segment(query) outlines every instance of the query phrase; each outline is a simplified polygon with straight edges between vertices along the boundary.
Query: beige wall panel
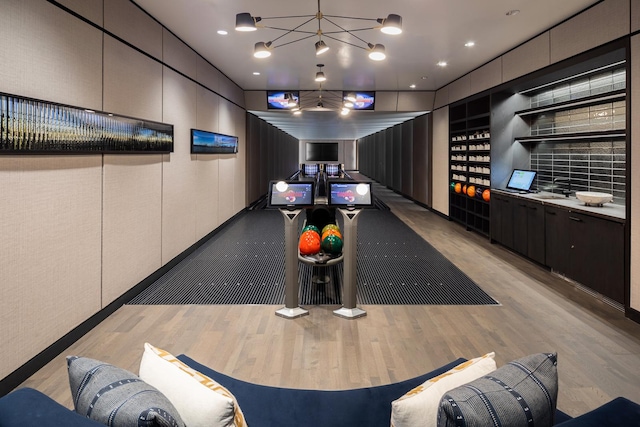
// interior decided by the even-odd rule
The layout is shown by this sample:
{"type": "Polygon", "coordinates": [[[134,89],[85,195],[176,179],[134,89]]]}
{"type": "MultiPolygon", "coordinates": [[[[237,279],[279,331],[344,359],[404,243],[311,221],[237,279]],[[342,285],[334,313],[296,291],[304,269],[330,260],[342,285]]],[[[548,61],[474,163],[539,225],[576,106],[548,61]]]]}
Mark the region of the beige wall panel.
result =
{"type": "Polygon", "coordinates": [[[96,29],[59,8],[45,1],[32,0],[3,1],[0,16],[0,84],[0,92],[20,95],[93,109],[102,109],[102,33],[96,29]]]}
{"type": "Polygon", "coordinates": [[[163,31],[162,26],[129,0],[106,0],[104,10],[104,28],[119,37],[137,47],[148,54],[158,59],[162,60],[162,46],[163,40],[162,33],[163,31]]]}
{"type": "Polygon", "coordinates": [[[398,105],[398,92],[392,91],[387,92],[376,92],[375,107],[375,111],[397,111],[398,105]]]}
{"type": "Polygon", "coordinates": [[[433,195],[432,200],[432,208],[437,211],[445,215],[449,216],[449,107],[444,107],[433,112],[433,161],[432,180],[433,184],[432,191],[433,195]]]}
{"type": "Polygon", "coordinates": [[[220,155],[219,166],[219,176],[218,180],[219,184],[219,219],[221,223],[225,222],[232,217],[236,213],[234,209],[235,176],[234,169],[237,163],[235,155],[220,155]]]}
{"type": "Polygon", "coordinates": [[[220,99],[219,103],[218,114],[218,128],[217,132],[229,135],[236,136],[236,125],[234,119],[233,110],[235,106],[228,101],[224,99],[220,99]]]}
{"type": "Polygon", "coordinates": [[[196,128],[198,129],[215,132],[218,132],[219,114],[219,109],[220,97],[214,93],[200,86],[197,86],[197,113],[196,128]]]}
{"type": "Polygon", "coordinates": [[[197,77],[196,79],[198,82],[214,92],[218,92],[219,90],[220,79],[223,77],[219,70],[218,70],[198,55],[197,58],[197,77]]]}
{"type": "Polygon", "coordinates": [[[437,109],[447,105],[450,103],[449,98],[449,90],[450,86],[448,85],[436,91],[436,94],[434,102],[434,109],[437,109]]]}
{"type": "Polygon", "coordinates": [[[411,92],[401,91],[398,94],[398,102],[397,111],[432,111],[435,95],[434,91],[411,92]]]}
{"type": "Polygon", "coordinates": [[[219,83],[219,94],[225,98],[231,101],[240,105],[244,105],[244,92],[233,82],[223,75],[222,74],[219,83]]]}
{"type": "Polygon", "coordinates": [[[470,80],[469,75],[466,75],[453,82],[449,85],[449,102],[452,103],[465,98],[471,95],[470,86],[470,80]]]}
{"type": "Polygon", "coordinates": [[[2,289],[0,307],[0,379],[5,377],[100,309],[101,217],[101,156],[10,156],[2,156],[0,160],[0,180],[3,184],[0,193],[0,234],[2,241],[0,248],[0,282],[2,289]]]}
{"type": "Polygon", "coordinates": [[[198,169],[196,165],[195,156],[190,155],[190,129],[196,127],[196,121],[197,85],[191,81],[169,69],[164,68],[164,121],[174,125],[174,152],[164,156],[163,171],[162,230],[162,263],[166,263],[186,249],[196,241],[196,206],[198,182],[198,169]]]}
{"type": "MultiPolygon", "coordinates": [[[[636,189],[640,188],[640,174],[636,171],[640,170],[640,127],[640,34],[631,38],[631,109],[633,117],[631,121],[631,143],[634,148],[631,152],[631,170],[636,172],[631,174],[631,188],[636,189]]],[[[640,311],[640,194],[636,191],[631,191],[631,213],[630,224],[631,228],[630,233],[631,238],[630,251],[630,306],[635,310],[640,311]]]]}
{"type": "Polygon", "coordinates": [[[635,32],[640,30],[640,2],[631,0],[631,32],[635,32]]]}
{"type": "Polygon", "coordinates": [[[162,121],[163,102],[162,81],[162,65],[111,37],[105,35],[104,46],[104,111],[120,114],[137,118],[162,121]]]}
{"type": "Polygon", "coordinates": [[[162,154],[155,155],[105,155],[104,161],[103,182],[102,302],[103,308],[155,271],[161,267],[162,167],[162,154]]]}
{"type": "Polygon", "coordinates": [[[266,91],[245,91],[245,105],[247,110],[251,111],[260,110],[264,111],[268,109],[267,102],[267,98],[266,91]]]}
{"type": "Polygon", "coordinates": [[[56,0],[61,4],[72,10],[85,18],[98,25],[103,26],[103,0],[56,0]]]}
{"type": "Polygon", "coordinates": [[[502,58],[498,58],[471,72],[469,76],[470,82],[470,94],[476,94],[497,86],[502,83],[502,58]]]}
{"type": "Polygon", "coordinates": [[[196,189],[198,196],[196,200],[196,241],[202,238],[212,231],[220,225],[219,214],[219,155],[210,155],[199,154],[195,163],[197,167],[197,187],[196,189]]]}
{"type": "Polygon", "coordinates": [[[511,51],[506,53],[502,57],[502,70],[503,82],[507,82],[547,66],[550,64],[550,33],[546,32],[542,34],[511,51]]]}
{"type": "Polygon", "coordinates": [[[234,106],[233,111],[236,133],[238,137],[238,152],[235,157],[234,178],[234,215],[247,207],[246,181],[247,172],[246,167],[246,156],[247,152],[246,145],[246,112],[240,107],[234,106]]]}
{"type": "Polygon", "coordinates": [[[550,54],[551,64],[560,61],[628,34],[630,30],[630,0],[606,0],[554,28],[550,29],[550,54]]]}
{"type": "Polygon", "coordinates": [[[163,62],[167,65],[194,79],[197,79],[197,65],[198,55],[188,46],[167,30],[163,28],[163,62]]]}

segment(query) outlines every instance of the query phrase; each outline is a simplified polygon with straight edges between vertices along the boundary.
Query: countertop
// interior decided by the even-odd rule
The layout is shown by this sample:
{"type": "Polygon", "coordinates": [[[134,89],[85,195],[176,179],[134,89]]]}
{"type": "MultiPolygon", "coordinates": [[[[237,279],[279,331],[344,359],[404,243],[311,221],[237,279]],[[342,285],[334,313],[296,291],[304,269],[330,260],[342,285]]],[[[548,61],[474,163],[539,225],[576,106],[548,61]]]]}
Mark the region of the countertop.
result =
{"type": "Polygon", "coordinates": [[[626,207],[624,206],[611,203],[605,203],[602,207],[594,206],[586,206],[583,202],[578,200],[575,196],[566,197],[561,195],[548,192],[530,193],[515,193],[506,191],[499,189],[493,189],[490,191],[500,194],[532,201],[540,203],[544,205],[554,206],[566,208],[571,211],[580,212],[613,220],[620,222],[625,222],[626,216],[626,207]]]}

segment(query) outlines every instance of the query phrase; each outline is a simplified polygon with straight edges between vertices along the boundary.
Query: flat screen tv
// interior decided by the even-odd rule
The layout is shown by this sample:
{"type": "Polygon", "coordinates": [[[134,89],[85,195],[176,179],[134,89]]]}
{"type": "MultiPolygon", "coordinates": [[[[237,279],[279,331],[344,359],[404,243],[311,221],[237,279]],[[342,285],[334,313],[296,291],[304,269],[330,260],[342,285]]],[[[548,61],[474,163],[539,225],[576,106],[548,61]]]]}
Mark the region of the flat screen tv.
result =
{"type": "Polygon", "coordinates": [[[322,162],[329,161],[339,161],[339,142],[331,143],[318,143],[306,142],[306,161],[318,161],[322,162]]]}
{"type": "Polygon", "coordinates": [[[373,200],[371,186],[371,182],[339,181],[331,181],[327,183],[329,184],[328,204],[332,206],[352,208],[361,207],[367,207],[373,205],[373,200]]]}
{"type": "Polygon", "coordinates": [[[511,190],[527,192],[531,190],[531,187],[536,175],[536,171],[528,170],[514,169],[511,175],[507,185],[507,189],[511,190]]]}
{"type": "Polygon", "coordinates": [[[194,129],[191,129],[191,153],[196,154],[233,154],[238,152],[238,137],[232,136],[211,132],[194,129]]]}
{"type": "Polygon", "coordinates": [[[345,99],[350,95],[355,97],[353,109],[356,110],[375,110],[375,92],[352,92],[344,91],[343,94],[343,99],[345,99]]]}
{"type": "Polygon", "coordinates": [[[277,109],[281,110],[285,109],[289,109],[293,108],[289,105],[289,98],[292,97],[296,104],[299,104],[299,91],[267,91],[267,105],[268,109],[277,109]]]}
{"type": "Polygon", "coordinates": [[[270,207],[295,207],[312,206],[314,203],[314,182],[312,181],[307,182],[289,181],[271,181],[269,185],[269,196],[268,201],[270,207]]]}

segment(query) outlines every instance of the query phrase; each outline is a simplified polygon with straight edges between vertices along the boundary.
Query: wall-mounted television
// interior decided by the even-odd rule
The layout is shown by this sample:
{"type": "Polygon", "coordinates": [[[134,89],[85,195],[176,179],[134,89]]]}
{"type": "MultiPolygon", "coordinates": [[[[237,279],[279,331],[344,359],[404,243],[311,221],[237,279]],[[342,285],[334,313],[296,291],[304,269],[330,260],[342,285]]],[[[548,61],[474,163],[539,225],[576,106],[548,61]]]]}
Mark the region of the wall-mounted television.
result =
{"type": "Polygon", "coordinates": [[[371,182],[339,181],[331,181],[327,184],[329,185],[328,204],[332,206],[352,208],[359,207],[367,207],[373,205],[373,199],[371,189],[371,182]]]}
{"type": "Polygon", "coordinates": [[[331,161],[336,162],[339,160],[339,143],[337,142],[328,143],[328,142],[321,143],[317,142],[306,142],[306,161],[314,161],[327,162],[331,161]]]}
{"type": "Polygon", "coordinates": [[[285,207],[312,206],[314,203],[314,182],[312,181],[305,182],[291,181],[271,181],[269,185],[269,197],[268,202],[270,207],[285,207]]]}
{"type": "Polygon", "coordinates": [[[196,154],[233,154],[238,152],[238,137],[194,129],[191,129],[191,153],[196,154]]]}
{"type": "Polygon", "coordinates": [[[355,98],[353,109],[356,110],[375,110],[375,92],[371,91],[370,92],[344,91],[343,94],[343,98],[345,100],[349,97],[353,97],[355,98]]]}
{"type": "Polygon", "coordinates": [[[291,97],[295,103],[299,105],[299,91],[267,91],[267,105],[268,109],[289,109],[293,108],[289,104],[291,97]]]}

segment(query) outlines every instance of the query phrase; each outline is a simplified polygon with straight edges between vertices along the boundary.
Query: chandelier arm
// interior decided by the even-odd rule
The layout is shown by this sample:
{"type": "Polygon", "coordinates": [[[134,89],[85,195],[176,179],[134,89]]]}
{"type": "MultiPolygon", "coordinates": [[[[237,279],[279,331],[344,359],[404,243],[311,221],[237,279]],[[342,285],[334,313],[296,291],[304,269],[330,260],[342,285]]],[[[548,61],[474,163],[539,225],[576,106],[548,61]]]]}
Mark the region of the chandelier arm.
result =
{"type": "Polygon", "coordinates": [[[293,16],[286,16],[266,17],[260,17],[261,20],[275,19],[279,19],[298,18],[314,18],[317,16],[315,15],[301,15],[295,16],[291,15],[293,16]]]}
{"type": "Polygon", "coordinates": [[[329,19],[325,18],[326,20],[338,28],[339,28],[345,32],[356,38],[367,45],[368,45],[368,42],[367,42],[361,38],[352,33],[348,30],[342,27],[329,19]]]}
{"type": "MultiPolygon", "coordinates": [[[[315,36],[316,35],[314,32],[314,34],[307,36],[291,41],[281,44],[277,46],[273,46],[274,49],[277,48],[284,46],[301,41],[315,36]]],[[[275,40],[277,40],[276,38],[275,40]]]]}
{"type": "Polygon", "coordinates": [[[314,31],[294,30],[285,28],[266,26],[264,26],[260,28],[264,28],[276,30],[277,30],[286,32],[287,34],[293,32],[307,34],[312,34],[316,35],[318,33],[314,31]]]}
{"type": "Polygon", "coordinates": [[[373,21],[377,22],[377,19],[373,18],[353,17],[348,16],[330,15],[323,14],[324,19],[325,18],[329,17],[330,18],[336,18],[347,19],[358,20],[373,21]]]}
{"type": "Polygon", "coordinates": [[[363,28],[347,30],[331,31],[327,32],[323,32],[323,36],[325,34],[332,34],[349,33],[349,34],[353,32],[371,30],[376,29],[376,27],[369,27],[367,28],[363,28]]]}
{"type": "MultiPolygon", "coordinates": [[[[335,37],[328,35],[325,34],[326,37],[339,42],[349,45],[365,50],[367,50],[367,48],[348,42],[345,41],[335,37]]],[[[358,37],[355,38],[357,38],[360,40],[361,40],[368,45],[368,43],[358,37]]]]}
{"type": "Polygon", "coordinates": [[[288,30],[286,30],[286,32],[271,41],[273,42],[293,32],[300,32],[302,31],[297,31],[298,29],[299,28],[316,18],[314,17],[302,23],[296,27],[292,29],[288,30]]]}

